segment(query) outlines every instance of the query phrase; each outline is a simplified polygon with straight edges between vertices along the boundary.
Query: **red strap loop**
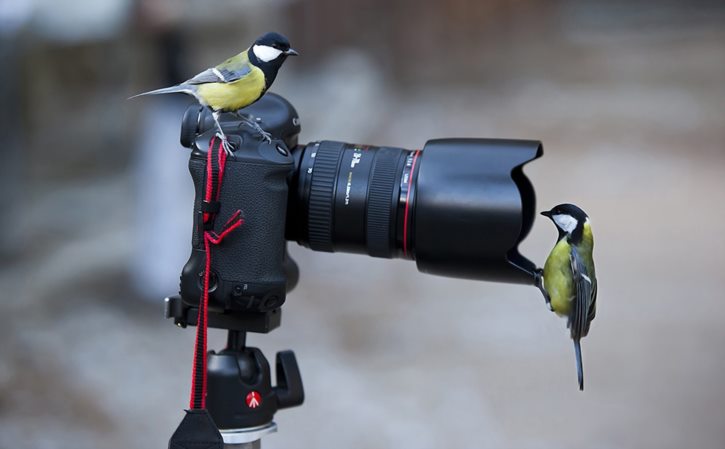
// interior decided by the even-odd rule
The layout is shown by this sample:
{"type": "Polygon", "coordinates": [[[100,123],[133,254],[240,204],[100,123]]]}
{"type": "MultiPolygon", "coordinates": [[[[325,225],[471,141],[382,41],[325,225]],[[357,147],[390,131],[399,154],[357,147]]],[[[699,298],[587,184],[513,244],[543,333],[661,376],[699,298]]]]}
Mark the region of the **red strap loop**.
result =
{"type": "MultiPolygon", "coordinates": [[[[241,210],[237,210],[226,222],[219,233],[211,229],[217,214],[208,212],[203,214],[203,220],[206,225],[203,236],[205,255],[205,265],[203,277],[203,291],[200,299],[197,323],[197,330],[193,366],[190,405],[190,409],[201,409],[205,408],[207,389],[207,355],[208,305],[210,284],[211,262],[211,245],[220,245],[224,238],[244,223],[241,210]]],[[[207,158],[207,169],[204,193],[204,201],[208,203],[218,202],[222,184],[227,155],[223,148],[221,141],[215,150],[215,137],[210,142],[207,158]]]]}

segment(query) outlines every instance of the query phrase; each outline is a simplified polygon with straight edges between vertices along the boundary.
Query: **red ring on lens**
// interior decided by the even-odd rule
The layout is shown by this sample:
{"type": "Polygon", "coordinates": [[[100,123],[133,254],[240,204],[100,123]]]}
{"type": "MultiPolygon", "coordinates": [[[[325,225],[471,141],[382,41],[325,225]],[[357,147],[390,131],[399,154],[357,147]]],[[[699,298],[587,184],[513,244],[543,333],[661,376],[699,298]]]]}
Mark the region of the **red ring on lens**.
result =
{"type": "Polygon", "coordinates": [[[407,191],[406,196],[406,203],[404,212],[403,235],[403,252],[404,256],[408,257],[408,234],[409,222],[410,200],[410,194],[412,189],[413,177],[415,172],[416,164],[417,159],[420,153],[420,150],[416,150],[413,157],[410,174],[410,185],[407,191]]]}

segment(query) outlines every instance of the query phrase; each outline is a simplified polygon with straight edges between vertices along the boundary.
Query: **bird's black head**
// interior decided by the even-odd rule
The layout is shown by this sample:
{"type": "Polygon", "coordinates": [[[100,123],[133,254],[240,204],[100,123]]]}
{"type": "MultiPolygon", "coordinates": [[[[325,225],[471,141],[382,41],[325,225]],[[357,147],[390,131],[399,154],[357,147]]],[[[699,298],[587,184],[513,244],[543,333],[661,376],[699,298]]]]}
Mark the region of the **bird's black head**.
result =
{"type": "Polygon", "coordinates": [[[285,36],[275,32],[269,32],[256,39],[248,52],[248,56],[251,63],[261,69],[265,75],[266,87],[269,88],[275,79],[279,69],[288,56],[295,56],[299,54],[291,47],[289,41],[285,36]]]}
{"type": "Polygon", "coordinates": [[[276,32],[268,32],[258,37],[254,43],[257,45],[264,45],[280,49],[281,50],[287,50],[290,48],[290,44],[288,38],[281,34],[276,32]]]}
{"type": "Polygon", "coordinates": [[[541,214],[551,219],[554,223],[559,231],[559,238],[569,236],[577,240],[582,237],[581,235],[584,223],[588,221],[588,216],[582,209],[575,205],[565,203],[556,206],[548,211],[541,212],[541,214]]]}
{"type": "Polygon", "coordinates": [[[250,50],[259,62],[263,64],[270,64],[275,63],[280,65],[289,56],[295,56],[299,54],[291,47],[289,41],[285,36],[275,32],[269,32],[256,39],[250,50]]]}

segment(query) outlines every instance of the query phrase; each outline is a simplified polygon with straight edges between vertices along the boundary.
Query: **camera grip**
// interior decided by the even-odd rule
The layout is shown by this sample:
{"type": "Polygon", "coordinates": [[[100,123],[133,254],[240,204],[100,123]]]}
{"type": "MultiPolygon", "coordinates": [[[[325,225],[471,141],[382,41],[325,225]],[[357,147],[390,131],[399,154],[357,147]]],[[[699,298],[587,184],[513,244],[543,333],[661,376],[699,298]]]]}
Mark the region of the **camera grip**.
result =
{"type": "MultiPolygon", "coordinates": [[[[285,300],[286,288],[285,256],[286,252],[285,227],[288,191],[287,178],[294,166],[291,158],[277,151],[274,144],[263,143],[244,151],[239,151],[227,160],[219,198],[219,208],[213,228],[219,230],[237,210],[241,210],[245,222],[239,229],[227,236],[223,242],[212,249],[209,301],[209,310],[221,313],[230,311],[247,312],[264,312],[280,307],[285,300]]],[[[203,237],[204,229],[202,203],[206,178],[206,155],[200,152],[193,152],[189,162],[189,169],[194,183],[195,193],[191,257],[183,269],[181,279],[181,296],[185,303],[192,306],[197,305],[202,292],[201,276],[206,255],[204,249],[203,237]]]]}

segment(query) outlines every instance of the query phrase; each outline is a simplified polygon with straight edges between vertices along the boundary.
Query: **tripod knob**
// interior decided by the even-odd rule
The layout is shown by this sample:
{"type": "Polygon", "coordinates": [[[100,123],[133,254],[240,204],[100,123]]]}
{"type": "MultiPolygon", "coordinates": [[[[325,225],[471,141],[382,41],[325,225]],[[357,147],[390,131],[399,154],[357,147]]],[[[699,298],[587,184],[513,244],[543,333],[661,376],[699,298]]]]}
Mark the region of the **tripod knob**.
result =
{"type": "Polygon", "coordinates": [[[279,408],[287,408],[297,406],[302,404],[304,400],[304,391],[300,371],[293,351],[289,350],[276,353],[276,373],[277,385],[274,390],[279,408]]]}

